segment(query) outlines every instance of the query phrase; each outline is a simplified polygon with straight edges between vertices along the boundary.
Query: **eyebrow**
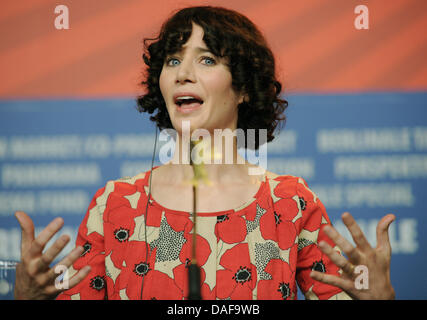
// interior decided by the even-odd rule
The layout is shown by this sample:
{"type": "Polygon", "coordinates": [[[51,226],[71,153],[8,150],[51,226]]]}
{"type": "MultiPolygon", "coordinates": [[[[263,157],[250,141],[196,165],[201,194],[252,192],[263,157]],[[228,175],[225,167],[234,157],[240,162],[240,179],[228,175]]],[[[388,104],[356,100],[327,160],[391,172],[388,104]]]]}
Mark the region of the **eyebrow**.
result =
{"type": "MultiPolygon", "coordinates": [[[[195,47],[195,49],[197,52],[198,53],[211,52],[210,49],[201,47],[195,47]]],[[[177,53],[181,53],[185,51],[188,48],[186,47],[181,47],[177,52],[177,53]]]]}

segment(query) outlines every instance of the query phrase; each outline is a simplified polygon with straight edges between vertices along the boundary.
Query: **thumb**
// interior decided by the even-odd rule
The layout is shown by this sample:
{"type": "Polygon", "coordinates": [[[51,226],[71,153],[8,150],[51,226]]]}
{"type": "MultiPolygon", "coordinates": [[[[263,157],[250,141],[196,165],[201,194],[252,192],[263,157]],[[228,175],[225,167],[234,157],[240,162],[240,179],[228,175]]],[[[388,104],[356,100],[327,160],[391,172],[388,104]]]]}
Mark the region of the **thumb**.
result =
{"type": "Polygon", "coordinates": [[[391,247],[389,239],[389,235],[388,230],[390,225],[396,218],[393,214],[389,214],[385,216],[379,221],[376,231],[377,235],[377,248],[383,248],[391,251],[391,247]]]}
{"type": "Polygon", "coordinates": [[[27,252],[31,245],[31,244],[35,237],[34,234],[34,225],[32,220],[25,212],[21,211],[17,211],[16,213],[15,211],[15,216],[19,223],[21,228],[22,233],[21,234],[21,258],[23,254],[26,250],[27,252]]]}

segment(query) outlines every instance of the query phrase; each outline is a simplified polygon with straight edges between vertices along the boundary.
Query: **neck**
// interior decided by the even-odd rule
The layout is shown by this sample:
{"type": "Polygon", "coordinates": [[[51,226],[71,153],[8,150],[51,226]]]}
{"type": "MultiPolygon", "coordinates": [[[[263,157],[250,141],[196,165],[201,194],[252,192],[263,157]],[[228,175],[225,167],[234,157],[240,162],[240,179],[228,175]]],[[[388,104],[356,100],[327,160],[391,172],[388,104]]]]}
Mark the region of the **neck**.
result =
{"type": "Polygon", "coordinates": [[[245,160],[237,151],[237,137],[231,139],[227,137],[223,137],[215,139],[209,136],[204,136],[194,148],[190,148],[190,139],[183,138],[179,133],[176,137],[175,148],[173,158],[166,165],[169,171],[169,177],[173,177],[174,183],[191,180],[194,175],[193,168],[190,164],[190,159],[197,164],[203,162],[204,168],[209,180],[215,184],[219,184],[235,182],[240,182],[242,183],[259,179],[259,176],[252,176],[248,174],[250,168],[256,167],[245,160]]]}

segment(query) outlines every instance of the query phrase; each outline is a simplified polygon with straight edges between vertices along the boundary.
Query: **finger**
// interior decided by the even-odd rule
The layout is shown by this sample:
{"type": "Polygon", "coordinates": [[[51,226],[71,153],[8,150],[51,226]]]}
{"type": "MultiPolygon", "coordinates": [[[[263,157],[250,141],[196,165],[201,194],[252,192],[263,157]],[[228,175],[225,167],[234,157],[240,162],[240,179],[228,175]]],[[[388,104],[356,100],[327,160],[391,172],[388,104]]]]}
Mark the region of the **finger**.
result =
{"type": "Polygon", "coordinates": [[[366,251],[372,249],[370,245],[358,224],[356,222],[350,213],[346,212],[342,215],[342,219],[348,230],[349,230],[352,237],[356,245],[362,249],[362,251],[366,251]]]}
{"type": "Polygon", "coordinates": [[[391,246],[390,244],[388,230],[390,225],[396,218],[393,214],[389,214],[387,215],[381,219],[377,226],[376,232],[377,236],[377,248],[384,248],[390,250],[391,250],[391,246]]]}
{"type": "Polygon", "coordinates": [[[59,293],[71,289],[87,277],[91,270],[91,267],[88,265],[81,269],[70,279],[68,279],[68,273],[65,274],[63,278],[60,282],[56,282],[56,278],[54,283],[48,286],[45,290],[48,295],[56,297],[59,293]]]}
{"type": "Polygon", "coordinates": [[[322,230],[347,256],[353,263],[357,263],[359,262],[361,258],[360,254],[356,248],[347,240],[342,236],[330,225],[325,225],[322,230]]]}
{"type": "Polygon", "coordinates": [[[15,216],[19,223],[21,228],[21,258],[24,253],[28,251],[34,238],[34,225],[32,220],[31,219],[25,212],[21,211],[15,211],[15,216]]]}
{"type": "Polygon", "coordinates": [[[40,276],[40,282],[45,283],[52,283],[54,279],[58,278],[58,273],[60,273],[64,271],[65,270],[63,269],[68,270],[71,265],[80,257],[84,250],[83,247],[79,246],[79,247],[74,248],[70,253],[54,266],[40,276]]]}
{"type": "Polygon", "coordinates": [[[353,281],[346,279],[333,275],[328,274],[321,272],[315,271],[311,271],[310,276],[312,278],[323,283],[338,287],[345,291],[351,290],[352,288],[353,281]]]}
{"type": "Polygon", "coordinates": [[[66,235],[63,235],[57,239],[52,246],[48,248],[44,254],[39,258],[39,269],[41,269],[46,266],[49,266],[57,256],[63,249],[66,246],[70,239],[70,237],[66,235]]]}
{"type": "Polygon", "coordinates": [[[55,267],[50,269],[48,273],[48,277],[52,279],[53,278],[55,278],[56,274],[56,267],[59,266],[64,266],[68,269],[81,255],[84,251],[84,247],[79,246],[75,248],[66,256],[59,262],[57,263],[55,267]]]}
{"type": "Polygon", "coordinates": [[[347,274],[351,276],[354,276],[354,268],[352,264],[343,256],[340,254],[335,250],[327,243],[324,241],[319,242],[319,247],[323,253],[324,253],[330,258],[333,263],[341,269],[347,274]]]}
{"type": "Polygon", "coordinates": [[[91,270],[91,267],[88,265],[78,271],[77,274],[72,277],[69,281],[69,289],[73,288],[75,286],[87,277],[91,270]]]}
{"type": "Polygon", "coordinates": [[[64,223],[63,219],[59,217],[49,223],[47,227],[40,232],[40,233],[35,239],[32,243],[30,248],[29,251],[30,256],[34,257],[40,255],[48,241],[61,229],[64,223]]]}

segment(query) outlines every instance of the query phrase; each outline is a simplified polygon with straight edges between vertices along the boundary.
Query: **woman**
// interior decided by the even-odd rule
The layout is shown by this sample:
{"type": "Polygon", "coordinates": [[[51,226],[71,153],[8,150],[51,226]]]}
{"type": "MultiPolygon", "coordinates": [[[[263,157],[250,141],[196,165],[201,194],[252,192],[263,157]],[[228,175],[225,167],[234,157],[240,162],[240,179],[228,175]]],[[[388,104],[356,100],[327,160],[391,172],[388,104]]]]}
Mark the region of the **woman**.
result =
{"type": "Polygon", "coordinates": [[[237,139],[233,138],[233,143],[215,151],[207,160],[217,159],[219,163],[206,164],[204,168],[209,184],[198,184],[197,199],[196,257],[192,257],[194,221],[190,213],[193,209],[192,168],[186,161],[190,156],[188,142],[184,138],[187,123],[190,133],[198,132],[212,147],[215,130],[226,132],[244,131],[246,146],[258,149],[262,141],[256,134],[253,142],[247,132],[251,127],[265,133],[266,141],[273,141],[275,128],[286,119],[283,114],[288,102],[278,98],[282,87],[275,77],[274,58],[263,37],[254,24],[236,11],[207,6],[185,8],[176,13],[163,25],[159,36],[148,46],[143,58],[148,67],[147,93],[137,99],[141,112],[157,113],[151,118],[160,129],[173,127],[176,131],[176,150],[170,162],[134,177],[111,181],[97,192],[80,227],[76,248],[58,264],[70,269],[69,290],[59,289],[54,285],[55,269],[48,267],[70,239],[64,235],[42,254],[46,244],[64,223],[58,217],[35,239],[31,219],[23,212],[15,213],[22,229],[22,262],[18,265],[15,297],[26,299],[184,299],[188,296],[187,270],[192,258],[196,258],[201,271],[201,293],[203,299],[296,299],[297,282],[307,299],[394,299],[394,291],[390,281],[390,262],[391,250],[388,238],[388,226],[394,219],[393,215],[386,216],[379,222],[377,230],[378,246],[372,249],[353,218],[347,213],[342,216],[356,243],[356,249],[332,228],[324,207],[302,178],[274,174],[250,169],[260,169],[242,159],[237,152],[237,139]],[[357,289],[355,268],[358,264],[364,266],[369,274],[369,288],[357,289]],[[231,153],[232,163],[228,165],[225,160],[231,153]],[[349,260],[340,254],[340,249],[347,255],[349,260]]]}

